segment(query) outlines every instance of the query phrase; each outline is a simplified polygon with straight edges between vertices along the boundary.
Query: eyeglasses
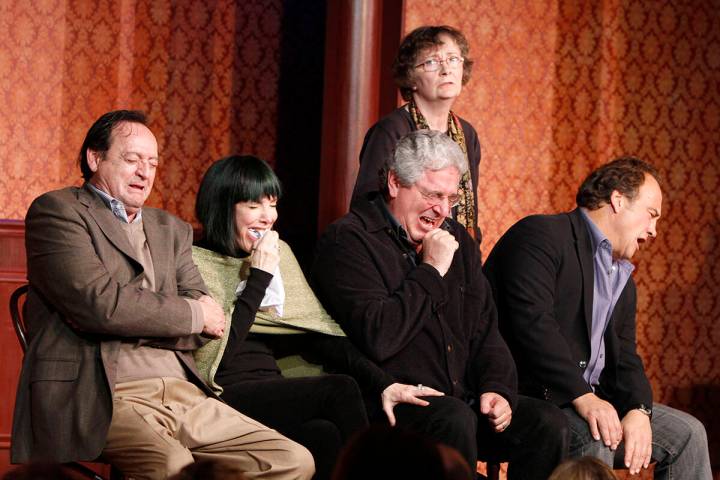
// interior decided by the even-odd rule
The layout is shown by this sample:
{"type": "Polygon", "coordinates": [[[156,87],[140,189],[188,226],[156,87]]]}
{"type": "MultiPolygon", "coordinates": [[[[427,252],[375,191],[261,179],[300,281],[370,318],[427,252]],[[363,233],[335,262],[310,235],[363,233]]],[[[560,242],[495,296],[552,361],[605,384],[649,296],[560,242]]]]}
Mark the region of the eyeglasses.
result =
{"type": "Polygon", "coordinates": [[[415,185],[415,187],[420,194],[426,201],[429,205],[433,206],[443,205],[446,201],[451,209],[458,206],[460,198],[459,194],[444,195],[438,192],[429,192],[415,185]]]}
{"type": "Polygon", "coordinates": [[[440,70],[440,64],[445,64],[449,69],[453,69],[457,68],[465,62],[463,57],[453,55],[445,59],[430,58],[419,64],[415,65],[415,69],[416,68],[422,67],[425,72],[432,72],[440,70]]]}

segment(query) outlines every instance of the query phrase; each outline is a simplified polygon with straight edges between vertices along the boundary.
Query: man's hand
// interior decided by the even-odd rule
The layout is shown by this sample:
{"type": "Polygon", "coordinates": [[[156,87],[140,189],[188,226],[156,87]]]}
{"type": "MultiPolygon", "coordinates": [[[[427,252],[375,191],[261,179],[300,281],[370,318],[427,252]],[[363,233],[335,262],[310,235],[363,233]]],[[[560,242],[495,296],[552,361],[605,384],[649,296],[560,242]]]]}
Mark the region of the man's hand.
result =
{"type": "Polygon", "coordinates": [[[423,239],[422,244],[422,261],[432,266],[437,269],[440,275],[444,277],[451,265],[455,251],[458,249],[459,245],[454,236],[440,227],[427,233],[423,239]]]}
{"type": "Polygon", "coordinates": [[[397,383],[393,383],[382,392],[381,397],[382,407],[387,416],[391,426],[395,426],[396,420],[393,412],[394,406],[400,403],[408,403],[423,406],[429,405],[430,403],[419,397],[432,396],[443,396],[443,393],[432,388],[421,385],[417,386],[397,383]]]}
{"type": "Polygon", "coordinates": [[[608,402],[599,398],[593,393],[587,393],[573,400],[572,403],[578,414],[588,423],[592,437],[596,440],[601,440],[612,450],[616,450],[623,437],[623,430],[616,411],[614,407],[608,402]]]}
{"type": "Polygon", "coordinates": [[[624,463],[632,475],[639,473],[641,468],[648,468],[651,460],[652,448],[652,435],[650,419],[647,415],[637,410],[630,410],[625,416],[621,423],[624,435],[625,451],[624,463]]]}
{"type": "Polygon", "coordinates": [[[512,411],[509,402],[502,396],[493,392],[485,392],[480,397],[480,413],[487,416],[490,424],[496,432],[502,432],[509,426],[512,420],[512,411]]]}
{"type": "Polygon", "coordinates": [[[280,259],[279,252],[279,237],[277,231],[269,230],[265,232],[264,236],[255,243],[251,258],[251,266],[271,274],[274,274],[280,259]]]}
{"type": "Polygon", "coordinates": [[[202,333],[214,338],[219,338],[223,336],[226,322],[225,316],[222,308],[211,296],[204,295],[198,299],[200,305],[203,313],[204,324],[202,333]]]}

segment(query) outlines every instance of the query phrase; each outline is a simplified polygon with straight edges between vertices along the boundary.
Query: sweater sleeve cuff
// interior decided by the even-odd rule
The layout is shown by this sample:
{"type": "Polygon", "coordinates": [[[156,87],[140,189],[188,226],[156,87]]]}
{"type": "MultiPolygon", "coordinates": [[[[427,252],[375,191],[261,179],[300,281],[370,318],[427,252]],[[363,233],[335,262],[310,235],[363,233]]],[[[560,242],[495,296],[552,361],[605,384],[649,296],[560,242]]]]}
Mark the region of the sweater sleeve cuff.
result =
{"type": "Polygon", "coordinates": [[[184,299],[189,305],[191,309],[192,319],[192,327],[191,334],[198,334],[202,333],[204,326],[204,316],[202,308],[199,301],[194,299],[184,298],[184,299]]]}
{"type": "Polygon", "coordinates": [[[263,270],[252,267],[244,289],[240,295],[250,303],[259,305],[264,297],[267,289],[274,275],[263,270]]]}
{"type": "Polygon", "coordinates": [[[447,292],[445,284],[442,277],[436,268],[426,263],[421,263],[411,272],[410,276],[415,278],[415,279],[431,298],[434,303],[444,302],[447,297],[447,292]]]}

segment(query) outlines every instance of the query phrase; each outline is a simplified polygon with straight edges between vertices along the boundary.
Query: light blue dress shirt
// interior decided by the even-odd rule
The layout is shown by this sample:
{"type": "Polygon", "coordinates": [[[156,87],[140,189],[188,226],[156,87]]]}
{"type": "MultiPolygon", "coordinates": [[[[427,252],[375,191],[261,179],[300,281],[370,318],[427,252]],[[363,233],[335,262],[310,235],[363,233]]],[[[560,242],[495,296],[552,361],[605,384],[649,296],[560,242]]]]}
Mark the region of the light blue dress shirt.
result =
{"type": "Polygon", "coordinates": [[[588,229],[591,239],[593,255],[594,277],[591,334],[590,340],[591,348],[591,355],[584,372],[583,377],[594,390],[599,383],[599,379],[605,365],[605,348],[604,335],[617,301],[633,271],[634,267],[628,260],[615,260],[612,256],[612,244],[589,217],[584,209],[581,209],[582,215],[588,229]]]}

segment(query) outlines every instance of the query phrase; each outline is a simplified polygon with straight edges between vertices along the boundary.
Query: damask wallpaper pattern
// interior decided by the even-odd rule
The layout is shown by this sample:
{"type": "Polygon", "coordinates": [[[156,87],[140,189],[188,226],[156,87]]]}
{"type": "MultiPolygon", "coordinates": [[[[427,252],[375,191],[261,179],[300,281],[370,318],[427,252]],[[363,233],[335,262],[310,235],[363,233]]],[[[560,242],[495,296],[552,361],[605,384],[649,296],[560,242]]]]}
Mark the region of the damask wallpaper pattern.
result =
{"type": "Polygon", "coordinates": [[[638,342],[657,400],[691,411],[705,423],[710,435],[712,460],[720,464],[720,417],[715,413],[720,401],[720,319],[718,242],[720,238],[720,204],[717,200],[720,164],[720,8],[718,0],[633,2],[606,0],[601,2],[476,1],[405,0],[405,32],[423,24],[451,24],[461,29],[468,36],[475,65],[473,75],[455,108],[477,128],[483,149],[479,202],[485,255],[507,228],[524,215],[568,210],[574,207],[574,194],[579,184],[591,169],[619,155],[634,155],[653,163],[664,177],[664,203],[657,238],[637,256],[635,276],[639,293],[638,342]]]}
{"type": "MultiPolygon", "coordinates": [[[[526,214],[571,209],[577,184],[591,169],[617,155],[634,154],[654,163],[665,176],[665,200],[658,238],[638,256],[636,277],[639,287],[638,341],[658,400],[691,411],[706,422],[715,464],[720,462],[720,418],[713,413],[720,401],[720,331],[715,322],[720,317],[718,243],[720,236],[720,204],[717,199],[720,163],[720,4],[718,0],[601,1],[405,0],[405,31],[429,22],[455,25],[467,34],[477,66],[455,110],[477,128],[483,148],[479,197],[485,253],[511,224],[526,214]]],[[[289,153],[281,170],[305,172],[298,196],[310,196],[314,187],[292,138],[278,146],[277,124],[292,133],[313,108],[294,87],[296,82],[314,77],[296,73],[314,63],[293,65],[295,75],[280,81],[284,6],[304,10],[301,2],[266,0],[256,2],[141,0],[41,0],[0,4],[0,103],[0,219],[22,219],[32,199],[44,191],[79,181],[76,154],[88,125],[102,113],[115,108],[146,109],[160,144],[162,161],[151,202],[191,221],[195,194],[201,174],[213,159],[233,151],[253,152],[275,164],[280,147],[289,153]],[[303,110],[279,121],[279,98],[303,105],[303,110]]],[[[292,48],[303,51],[308,37],[296,26],[292,48]]]]}
{"type": "Polygon", "coordinates": [[[218,1],[200,2],[174,2],[167,0],[124,0],[116,2],[80,0],[44,0],[28,2],[0,1],[0,49],[0,97],[5,115],[0,116],[0,199],[0,218],[22,219],[32,199],[43,192],[79,181],[76,154],[89,125],[102,113],[117,108],[135,108],[147,111],[160,146],[161,164],[150,204],[171,210],[190,222],[193,218],[194,199],[200,177],[212,160],[233,151],[254,153],[274,163],[280,50],[281,1],[245,2],[218,1]]]}

